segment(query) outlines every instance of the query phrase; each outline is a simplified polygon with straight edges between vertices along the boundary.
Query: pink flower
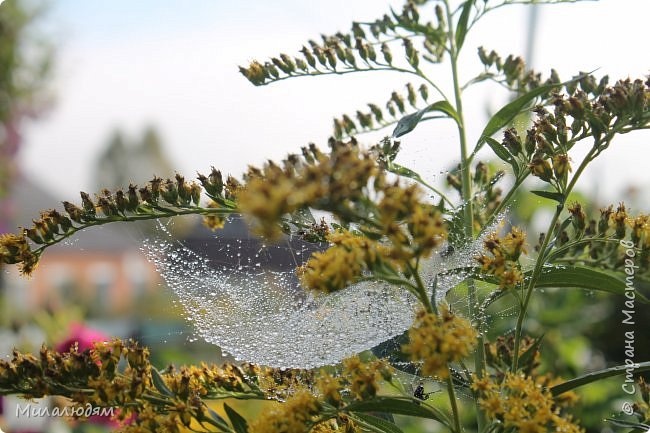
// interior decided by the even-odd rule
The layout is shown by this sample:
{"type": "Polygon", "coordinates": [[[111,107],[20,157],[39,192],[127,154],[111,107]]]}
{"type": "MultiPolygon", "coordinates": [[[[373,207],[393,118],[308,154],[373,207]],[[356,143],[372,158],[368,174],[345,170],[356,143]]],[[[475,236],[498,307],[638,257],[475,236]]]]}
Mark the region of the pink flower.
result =
{"type": "MultiPolygon", "coordinates": [[[[93,347],[94,343],[109,341],[109,337],[100,331],[88,327],[82,323],[75,322],[70,325],[68,336],[65,340],[56,346],[56,350],[59,352],[69,352],[76,342],[77,343],[79,352],[82,352],[93,347]]],[[[94,415],[87,418],[87,422],[107,425],[113,427],[118,427],[120,424],[109,416],[94,415]]]]}
{"type": "Polygon", "coordinates": [[[68,352],[74,346],[75,342],[77,343],[79,352],[82,352],[93,347],[93,343],[108,341],[109,337],[100,331],[88,327],[82,323],[75,322],[71,324],[68,336],[65,340],[56,346],[56,350],[60,352],[68,352]]]}

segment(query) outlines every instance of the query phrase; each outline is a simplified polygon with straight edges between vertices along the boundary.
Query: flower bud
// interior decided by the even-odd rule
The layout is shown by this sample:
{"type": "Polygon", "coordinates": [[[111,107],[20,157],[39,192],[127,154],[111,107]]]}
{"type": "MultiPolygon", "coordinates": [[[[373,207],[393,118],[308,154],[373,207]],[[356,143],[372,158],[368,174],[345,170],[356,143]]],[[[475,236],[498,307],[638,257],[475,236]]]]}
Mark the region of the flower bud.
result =
{"type": "Polygon", "coordinates": [[[553,175],[553,171],[548,161],[540,158],[535,158],[529,165],[532,175],[538,177],[544,181],[548,182],[552,179],[553,175]]]}
{"type": "Polygon", "coordinates": [[[386,43],[382,43],[381,50],[385,61],[390,65],[392,64],[392,54],[390,50],[390,49],[386,43]]]}
{"type": "Polygon", "coordinates": [[[579,203],[575,203],[570,207],[568,209],[572,216],[572,224],[574,228],[578,233],[582,234],[586,227],[586,216],[579,203]]]}
{"type": "Polygon", "coordinates": [[[266,77],[275,78],[279,78],[280,74],[277,67],[272,63],[267,61],[264,65],[264,72],[266,77]]]}
{"type": "Polygon", "coordinates": [[[325,50],[325,55],[331,68],[336,71],[337,59],[333,50],[332,48],[328,48],[326,49],[325,50]]]}
{"type": "Polygon", "coordinates": [[[397,105],[398,109],[402,114],[405,113],[405,107],[403,97],[396,92],[392,92],[391,96],[391,100],[397,105]]]}
{"type": "Polygon", "coordinates": [[[387,102],[386,107],[387,110],[392,117],[396,117],[396,113],[397,114],[393,103],[391,99],[390,101],[387,102]]]}
{"type": "Polygon", "coordinates": [[[369,44],[365,44],[365,48],[366,48],[368,54],[368,58],[373,62],[376,62],[377,58],[377,55],[373,45],[369,44]]]}
{"type": "Polygon", "coordinates": [[[461,191],[462,187],[462,185],[460,179],[455,175],[451,173],[447,175],[447,181],[449,185],[458,191],[461,191]]]}
{"type": "Polygon", "coordinates": [[[425,102],[427,102],[429,94],[428,93],[428,87],[424,84],[423,84],[419,87],[419,91],[422,98],[425,102]]]}
{"type": "Polygon", "coordinates": [[[314,68],[316,64],[316,60],[313,55],[312,53],[307,47],[303,46],[301,50],[301,52],[305,58],[305,59],[309,65],[313,68],[314,68]]]}
{"type": "Polygon", "coordinates": [[[37,229],[33,227],[29,229],[22,228],[23,237],[24,236],[28,238],[34,242],[38,244],[42,244],[45,242],[44,241],[39,234],[37,229]]]}
{"type": "Polygon", "coordinates": [[[87,193],[83,192],[80,192],[83,207],[85,212],[90,215],[94,216],[95,214],[95,206],[90,197],[87,193]]]}
{"type": "Polygon", "coordinates": [[[624,203],[620,203],[616,211],[612,214],[611,219],[613,223],[615,231],[615,236],[619,239],[623,239],[626,233],[627,223],[629,218],[624,203]]]}
{"type": "Polygon", "coordinates": [[[407,99],[411,106],[415,107],[416,109],[416,105],[417,97],[415,91],[411,83],[406,84],[407,92],[407,99]]]}
{"type": "Polygon", "coordinates": [[[292,73],[295,72],[296,66],[292,58],[286,54],[281,54],[280,57],[282,61],[286,66],[289,71],[288,73],[292,73]]]}
{"type": "Polygon", "coordinates": [[[557,154],[552,158],[553,164],[553,170],[557,179],[563,179],[572,169],[570,163],[570,159],[567,154],[557,154]]]}
{"type": "Polygon", "coordinates": [[[139,204],[139,201],[136,190],[136,186],[132,184],[130,184],[128,188],[127,196],[128,198],[127,206],[127,210],[131,211],[132,212],[136,210],[139,204]]]}
{"type": "Polygon", "coordinates": [[[264,67],[259,63],[259,62],[255,61],[250,64],[248,68],[239,67],[240,73],[242,73],[252,84],[257,85],[263,84],[266,78],[264,67]]]}
{"type": "Polygon", "coordinates": [[[308,66],[305,62],[305,61],[299,58],[296,58],[294,59],[297,67],[298,68],[303,71],[306,72],[308,71],[308,66]]]}
{"type": "Polygon", "coordinates": [[[344,57],[346,62],[351,65],[351,66],[356,67],[356,59],[351,49],[350,48],[346,48],[344,52],[344,57]]]}
{"type": "Polygon", "coordinates": [[[119,211],[123,213],[126,210],[127,206],[127,200],[124,193],[121,189],[118,189],[115,193],[115,202],[117,207],[119,211]]]}
{"type": "Polygon", "coordinates": [[[503,145],[514,155],[520,154],[522,151],[522,145],[521,140],[517,133],[517,132],[514,128],[510,128],[504,131],[504,136],[503,145]]]}
{"type": "Polygon", "coordinates": [[[176,205],[178,200],[179,192],[175,183],[170,179],[168,178],[160,192],[163,198],[166,202],[172,205],[176,205]]]}
{"type": "Polygon", "coordinates": [[[355,38],[359,38],[363,39],[367,38],[365,33],[358,22],[354,22],[352,26],[352,33],[355,38]]]}
{"type": "Polygon", "coordinates": [[[155,201],[159,197],[162,181],[162,179],[156,176],[154,176],[154,177],[150,182],[150,189],[152,197],[155,201]]]}
{"type": "Polygon", "coordinates": [[[154,205],[156,204],[157,200],[153,198],[153,194],[151,192],[150,186],[146,186],[139,189],[139,193],[142,200],[150,204],[154,205]]]}
{"type": "Polygon", "coordinates": [[[413,43],[410,39],[404,38],[403,43],[406,57],[409,63],[414,69],[418,69],[419,61],[419,56],[417,50],[413,47],[413,43]]]}
{"type": "Polygon", "coordinates": [[[65,210],[69,216],[72,220],[78,223],[82,223],[83,221],[83,210],[74,204],[64,200],[63,205],[65,210]]]}
{"type": "Polygon", "coordinates": [[[488,178],[488,167],[482,162],[478,162],[475,169],[474,182],[479,185],[485,184],[483,183],[486,182],[488,178]]]}
{"type": "Polygon", "coordinates": [[[376,121],[381,123],[383,120],[383,114],[381,110],[377,105],[370,103],[368,105],[372,113],[375,117],[376,121]]]}

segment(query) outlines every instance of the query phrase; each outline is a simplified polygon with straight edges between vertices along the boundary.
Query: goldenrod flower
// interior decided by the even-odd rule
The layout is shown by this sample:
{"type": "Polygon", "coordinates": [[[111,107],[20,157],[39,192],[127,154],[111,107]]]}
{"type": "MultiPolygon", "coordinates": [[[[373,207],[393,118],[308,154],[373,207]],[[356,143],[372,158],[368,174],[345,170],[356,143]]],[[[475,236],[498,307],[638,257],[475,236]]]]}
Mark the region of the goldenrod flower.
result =
{"type": "Polygon", "coordinates": [[[512,288],[523,281],[524,277],[519,265],[518,260],[521,255],[527,253],[525,246],[525,235],[523,231],[516,227],[512,227],[510,231],[503,237],[499,237],[496,232],[488,235],[484,243],[485,247],[489,254],[485,254],[476,258],[481,266],[482,270],[488,274],[493,275],[499,279],[499,286],[502,288],[512,288]]]}
{"type": "Polygon", "coordinates": [[[446,307],[442,307],[438,315],[421,311],[418,314],[414,323],[408,332],[409,342],[402,347],[402,351],[410,356],[411,360],[415,362],[422,362],[422,374],[428,376],[435,376],[445,379],[448,375],[447,365],[451,362],[456,362],[468,356],[476,344],[476,331],[466,319],[453,315],[446,307]]]}
{"type": "Polygon", "coordinates": [[[270,162],[262,170],[256,169],[250,170],[247,182],[238,195],[238,204],[241,211],[252,219],[256,232],[271,239],[276,238],[282,233],[278,225],[283,216],[294,212],[301,208],[312,207],[332,211],[343,217],[350,212],[349,204],[362,197],[370,179],[379,172],[377,163],[367,154],[360,151],[355,143],[331,142],[332,150],[331,155],[325,155],[314,146],[303,150],[304,161],[291,156],[282,167],[270,162]]]}
{"type": "Polygon", "coordinates": [[[343,361],[343,365],[344,369],[342,375],[343,379],[348,385],[353,398],[362,400],[374,397],[377,393],[379,389],[379,380],[383,378],[385,380],[390,380],[394,370],[385,362],[380,360],[369,362],[362,362],[358,356],[354,356],[343,361]]]}
{"type": "Polygon", "coordinates": [[[553,381],[545,376],[536,379],[519,373],[507,372],[500,382],[490,377],[478,378],[474,375],[472,388],[479,396],[479,404],[489,417],[501,421],[506,429],[513,428],[518,432],[539,433],[555,432],[572,433],[585,432],[582,428],[572,421],[570,416],[563,417],[560,412],[560,406],[567,405],[567,400],[560,397],[555,401],[548,388],[553,381]]]}
{"type": "Polygon", "coordinates": [[[331,292],[342,289],[352,283],[366,272],[383,266],[390,267],[389,249],[375,241],[371,240],[364,236],[353,234],[345,229],[328,235],[326,239],[334,245],[323,252],[314,253],[306,264],[298,269],[298,273],[304,286],[317,291],[331,292]]]}
{"type": "Polygon", "coordinates": [[[250,424],[249,429],[249,433],[303,433],[309,430],[314,421],[313,419],[319,412],[320,408],[320,404],[316,398],[308,391],[302,390],[289,397],[284,403],[280,404],[275,403],[271,406],[264,409],[257,419],[250,424]]]}

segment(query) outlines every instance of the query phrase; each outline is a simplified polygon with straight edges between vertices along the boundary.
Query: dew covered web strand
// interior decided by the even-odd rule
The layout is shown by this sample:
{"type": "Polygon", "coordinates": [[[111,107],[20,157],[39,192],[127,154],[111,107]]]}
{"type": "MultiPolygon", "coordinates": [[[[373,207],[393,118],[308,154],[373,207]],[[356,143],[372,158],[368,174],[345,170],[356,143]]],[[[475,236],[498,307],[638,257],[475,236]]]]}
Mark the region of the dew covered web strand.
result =
{"type": "MultiPolygon", "coordinates": [[[[380,282],[363,282],[352,285],[342,291],[330,294],[314,294],[304,289],[296,278],[295,268],[307,260],[311,252],[319,249],[312,244],[293,238],[280,245],[265,245],[249,236],[241,217],[231,217],[223,230],[207,240],[192,246],[174,239],[165,225],[159,223],[156,235],[144,241],[143,251],[183,306],[186,319],[192,323],[197,334],[206,341],[214,344],[237,359],[268,366],[290,368],[312,368],[336,363],[347,357],[371,348],[404,332],[412,324],[418,304],[417,299],[405,289],[380,282]],[[230,238],[219,237],[228,232],[239,233],[240,237],[230,238]]],[[[440,272],[470,266],[476,249],[483,243],[479,240],[448,255],[435,254],[423,264],[423,276],[430,284],[440,272]]],[[[464,274],[454,273],[438,278],[436,300],[442,300],[446,292],[465,278],[464,274]]]]}

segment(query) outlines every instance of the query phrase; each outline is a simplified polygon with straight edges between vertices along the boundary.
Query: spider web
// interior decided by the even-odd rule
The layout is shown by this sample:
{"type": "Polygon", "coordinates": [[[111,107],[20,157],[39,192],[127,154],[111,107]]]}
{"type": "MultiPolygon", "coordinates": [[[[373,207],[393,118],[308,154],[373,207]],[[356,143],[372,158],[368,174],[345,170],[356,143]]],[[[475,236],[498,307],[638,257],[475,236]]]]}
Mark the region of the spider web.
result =
{"type": "MultiPolygon", "coordinates": [[[[159,223],[156,235],[144,241],[143,250],[183,307],[186,319],[191,322],[197,335],[207,342],[217,345],[238,360],[275,367],[307,369],[337,363],[343,359],[374,347],[404,333],[412,324],[419,302],[406,289],[380,282],[359,282],[341,291],[329,294],[315,294],[302,288],[296,276],[295,268],[305,262],[314,251],[323,250],[327,246],[313,244],[289,237],[280,245],[266,245],[248,234],[241,217],[230,217],[225,229],[206,240],[183,242],[174,239],[166,225],[159,223]],[[235,235],[228,238],[220,234],[229,232],[235,235]]],[[[448,291],[466,278],[466,273],[449,271],[471,266],[475,256],[482,250],[483,239],[482,235],[478,240],[461,247],[443,249],[421,264],[423,280],[428,284],[429,295],[439,304],[448,291]]],[[[502,219],[498,219],[485,233],[492,231],[502,219]]]]}

